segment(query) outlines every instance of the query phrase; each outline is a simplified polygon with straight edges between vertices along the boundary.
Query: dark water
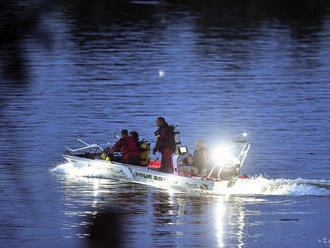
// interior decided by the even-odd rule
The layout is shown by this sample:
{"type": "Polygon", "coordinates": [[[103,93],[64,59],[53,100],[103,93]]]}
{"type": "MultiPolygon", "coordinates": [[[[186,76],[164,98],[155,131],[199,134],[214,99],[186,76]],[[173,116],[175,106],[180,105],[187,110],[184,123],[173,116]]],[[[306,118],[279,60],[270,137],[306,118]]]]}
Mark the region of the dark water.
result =
{"type": "MultiPolygon", "coordinates": [[[[328,5],[310,4],[293,7],[283,3],[273,4],[250,3],[240,4],[216,4],[211,1],[204,4],[192,4],[163,2],[119,4],[109,6],[101,1],[91,6],[70,4],[63,1],[40,18],[40,25],[52,41],[51,50],[32,35],[24,37],[22,53],[25,57],[25,80],[18,82],[1,77],[0,94],[0,194],[0,247],[82,247],[86,240],[86,219],[109,206],[122,210],[125,214],[125,245],[129,247],[330,247],[329,201],[330,189],[329,165],[330,157],[330,64],[330,13],[328,5]],[[193,148],[194,139],[203,137],[209,147],[218,142],[237,137],[243,131],[248,132],[252,148],[242,172],[256,177],[235,187],[229,194],[190,194],[160,190],[145,186],[91,178],[77,177],[64,170],[66,176],[57,174],[64,146],[72,144],[76,135],[80,135],[90,142],[107,143],[122,128],[134,129],[153,143],[156,116],[164,116],[172,123],[178,124],[183,142],[193,148]]],[[[5,64],[6,57],[2,56],[1,66],[5,64]]]]}

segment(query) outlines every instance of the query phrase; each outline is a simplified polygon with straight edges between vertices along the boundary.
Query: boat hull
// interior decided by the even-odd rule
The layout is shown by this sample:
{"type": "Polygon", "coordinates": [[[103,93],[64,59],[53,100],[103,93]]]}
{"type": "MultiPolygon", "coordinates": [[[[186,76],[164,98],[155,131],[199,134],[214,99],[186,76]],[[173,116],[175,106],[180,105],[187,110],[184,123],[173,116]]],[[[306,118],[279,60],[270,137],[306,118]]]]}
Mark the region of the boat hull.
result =
{"type": "Polygon", "coordinates": [[[216,181],[210,181],[198,178],[187,177],[155,171],[145,167],[130,165],[99,159],[90,159],[77,156],[63,154],[63,157],[75,167],[85,169],[91,168],[98,173],[89,176],[102,178],[106,178],[123,181],[127,181],[142,184],[150,185],[158,188],[179,190],[182,191],[209,191],[213,190],[215,184],[225,187],[229,186],[232,182],[228,180],[216,181]]]}

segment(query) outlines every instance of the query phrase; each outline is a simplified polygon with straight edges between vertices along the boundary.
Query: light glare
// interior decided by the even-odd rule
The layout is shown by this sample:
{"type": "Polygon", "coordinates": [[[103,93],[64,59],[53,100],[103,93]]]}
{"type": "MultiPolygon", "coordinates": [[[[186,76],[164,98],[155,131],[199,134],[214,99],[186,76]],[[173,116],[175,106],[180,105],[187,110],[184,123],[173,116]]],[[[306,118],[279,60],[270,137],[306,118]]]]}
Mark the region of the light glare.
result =
{"type": "Polygon", "coordinates": [[[214,149],[212,155],[212,160],[220,165],[221,165],[225,163],[230,161],[234,157],[233,154],[232,149],[227,145],[220,145],[214,149]]]}

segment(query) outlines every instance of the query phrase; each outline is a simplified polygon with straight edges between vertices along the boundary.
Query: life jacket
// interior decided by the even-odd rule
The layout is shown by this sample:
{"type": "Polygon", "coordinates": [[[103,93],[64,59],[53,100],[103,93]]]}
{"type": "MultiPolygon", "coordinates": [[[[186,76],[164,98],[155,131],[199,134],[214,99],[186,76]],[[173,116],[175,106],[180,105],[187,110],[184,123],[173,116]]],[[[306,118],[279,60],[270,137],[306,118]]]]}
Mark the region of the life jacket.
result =
{"type": "Polygon", "coordinates": [[[123,143],[123,144],[120,150],[122,152],[123,156],[123,160],[126,160],[132,158],[138,157],[140,156],[139,152],[138,147],[135,140],[132,136],[128,136],[124,138],[123,143]]]}

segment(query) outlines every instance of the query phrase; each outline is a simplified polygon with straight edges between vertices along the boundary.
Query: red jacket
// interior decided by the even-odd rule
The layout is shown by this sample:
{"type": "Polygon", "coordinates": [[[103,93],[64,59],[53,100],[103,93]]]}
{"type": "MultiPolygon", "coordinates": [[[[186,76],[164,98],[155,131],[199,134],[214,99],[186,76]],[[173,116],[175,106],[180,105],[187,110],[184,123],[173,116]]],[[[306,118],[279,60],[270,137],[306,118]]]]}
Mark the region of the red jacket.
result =
{"type": "Polygon", "coordinates": [[[132,158],[138,157],[140,156],[136,142],[133,137],[129,136],[122,138],[110,149],[113,151],[120,151],[123,155],[123,160],[126,160],[132,158]]]}

